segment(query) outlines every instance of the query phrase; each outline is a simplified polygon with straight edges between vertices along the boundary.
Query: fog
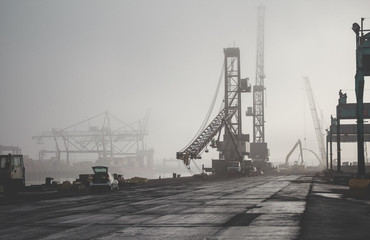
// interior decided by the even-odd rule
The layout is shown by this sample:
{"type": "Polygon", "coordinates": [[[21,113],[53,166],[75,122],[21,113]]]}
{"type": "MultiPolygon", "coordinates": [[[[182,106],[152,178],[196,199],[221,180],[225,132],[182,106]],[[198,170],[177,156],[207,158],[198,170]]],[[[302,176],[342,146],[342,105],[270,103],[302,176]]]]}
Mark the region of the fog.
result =
{"type": "MultiPolygon", "coordinates": [[[[107,110],[126,122],[133,122],[143,117],[150,110],[146,145],[155,150],[154,158],[158,161],[164,158],[170,159],[190,141],[202,123],[212,99],[223,63],[223,48],[238,46],[241,51],[241,67],[242,77],[249,77],[253,86],[255,80],[257,25],[257,6],[265,4],[265,73],[266,101],[265,116],[266,138],[273,161],[282,161],[298,139],[303,140],[306,147],[318,152],[316,139],[302,76],[309,76],[317,103],[323,114],[326,126],[330,125],[330,114],[335,115],[339,89],[348,94],[348,102],[355,102],[354,87],[355,65],[355,35],[351,29],[352,23],[359,22],[361,17],[369,17],[370,1],[321,0],[301,1],[294,0],[248,1],[225,0],[181,1],[172,0],[92,1],[1,1],[0,6],[0,106],[1,112],[0,133],[0,145],[20,146],[23,153],[37,159],[40,146],[30,137],[55,128],[63,128],[107,110]]],[[[343,144],[343,159],[356,158],[355,144],[343,144]]],[[[252,135],[252,121],[244,116],[243,131],[252,135]]],[[[252,104],[252,95],[250,92],[243,100],[243,111],[252,104]]],[[[365,92],[364,102],[370,102],[369,92],[365,92]]],[[[370,18],[364,24],[370,28],[370,18]]],[[[216,116],[220,101],[212,116],[216,116]]],[[[204,159],[211,159],[211,155],[205,155],[204,159]]]]}

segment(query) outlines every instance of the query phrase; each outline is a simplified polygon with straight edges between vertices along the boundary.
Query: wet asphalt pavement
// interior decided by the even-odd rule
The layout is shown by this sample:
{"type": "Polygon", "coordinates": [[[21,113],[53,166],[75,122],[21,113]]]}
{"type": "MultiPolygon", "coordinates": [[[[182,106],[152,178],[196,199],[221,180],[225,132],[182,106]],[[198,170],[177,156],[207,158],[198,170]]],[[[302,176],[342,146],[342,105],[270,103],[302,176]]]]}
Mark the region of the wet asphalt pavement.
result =
{"type": "Polygon", "coordinates": [[[297,239],[334,239],[338,240],[345,239],[370,239],[370,198],[355,198],[349,195],[349,187],[340,185],[326,183],[325,181],[315,180],[307,200],[306,210],[303,216],[302,222],[301,233],[297,239]]]}
{"type": "MultiPolygon", "coordinates": [[[[335,196],[338,203],[348,201],[357,207],[359,203],[353,200],[343,200],[340,193],[334,191],[324,184],[311,181],[313,177],[301,176],[259,176],[261,177],[228,179],[216,181],[196,181],[163,185],[145,185],[137,187],[129,187],[118,192],[108,193],[89,194],[40,200],[24,201],[20,200],[11,202],[0,199],[0,213],[2,217],[0,221],[0,239],[329,239],[336,236],[335,229],[326,228],[326,238],[319,230],[324,228],[327,214],[333,214],[333,210],[321,211],[327,207],[325,202],[335,196]],[[309,194],[311,187],[313,191],[309,194]]],[[[369,217],[369,211],[364,215],[358,230],[365,225],[370,226],[369,217]]],[[[368,239],[360,237],[369,236],[367,231],[359,231],[356,238],[345,239],[368,239]]],[[[364,199],[362,207],[355,210],[363,213],[369,206],[364,199]]],[[[352,211],[346,207],[341,210],[351,216],[352,211]]],[[[336,209],[337,205],[329,204],[336,209]]],[[[331,219],[341,219],[335,216],[331,219]]]]}

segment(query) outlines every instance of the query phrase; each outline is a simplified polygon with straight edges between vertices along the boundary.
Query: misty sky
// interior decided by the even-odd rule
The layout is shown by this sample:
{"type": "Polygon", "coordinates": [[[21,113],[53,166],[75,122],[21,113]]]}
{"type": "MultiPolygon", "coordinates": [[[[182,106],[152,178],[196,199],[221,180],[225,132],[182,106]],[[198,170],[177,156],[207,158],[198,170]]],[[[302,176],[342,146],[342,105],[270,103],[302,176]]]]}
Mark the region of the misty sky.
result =
{"type": "MultiPolygon", "coordinates": [[[[308,1],[288,0],[254,1],[218,0],[179,0],[67,1],[10,1],[0,0],[0,145],[20,146],[24,154],[37,158],[37,152],[40,148],[31,137],[54,128],[63,128],[107,110],[127,123],[141,119],[150,108],[151,112],[148,128],[147,146],[155,149],[155,159],[171,158],[191,140],[203,121],[215,90],[223,62],[223,47],[240,47],[242,77],[248,77],[255,83],[257,6],[263,3],[266,7],[265,30],[265,82],[267,98],[266,115],[266,137],[273,161],[282,161],[297,140],[306,138],[306,147],[318,152],[316,140],[302,76],[309,76],[317,103],[322,110],[327,126],[330,121],[330,114],[334,114],[340,88],[347,92],[349,102],[354,102],[355,48],[355,36],[351,28],[353,22],[359,22],[361,17],[370,17],[370,0],[312,0],[308,1]]],[[[357,158],[355,148],[344,146],[344,161],[357,158]]],[[[252,104],[252,93],[243,97],[243,111],[252,104]]],[[[243,131],[252,134],[252,123],[250,117],[244,122],[243,131]]],[[[365,101],[370,101],[369,92],[365,92],[365,101]]],[[[370,18],[364,24],[370,28],[370,18]]]]}

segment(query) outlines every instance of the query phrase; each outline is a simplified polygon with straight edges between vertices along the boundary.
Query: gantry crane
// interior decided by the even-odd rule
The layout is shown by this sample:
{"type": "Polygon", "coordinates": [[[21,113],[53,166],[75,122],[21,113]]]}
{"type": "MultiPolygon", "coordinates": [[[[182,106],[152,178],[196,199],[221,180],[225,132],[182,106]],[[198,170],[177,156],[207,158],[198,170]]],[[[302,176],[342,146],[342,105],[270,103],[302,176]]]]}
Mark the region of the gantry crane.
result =
{"type": "Polygon", "coordinates": [[[40,144],[48,143],[50,139],[54,146],[52,150],[40,150],[39,155],[40,161],[47,155],[55,155],[56,160],[61,162],[61,155],[65,153],[66,161],[69,164],[70,154],[80,154],[86,156],[96,154],[99,160],[108,161],[116,160],[120,161],[125,157],[136,158],[141,166],[144,158],[147,158],[148,165],[152,165],[153,161],[153,150],[146,150],[144,144],[144,137],[148,134],[147,130],[147,126],[149,115],[149,111],[144,118],[129,124],[124,123],[116,117],[106,111],[100,114],[62,129],[53,127],[52,131],[47,131],[37,136],[31,137],[40,144]],[[114,124],[118,128],[112,128],[114,124]]]}

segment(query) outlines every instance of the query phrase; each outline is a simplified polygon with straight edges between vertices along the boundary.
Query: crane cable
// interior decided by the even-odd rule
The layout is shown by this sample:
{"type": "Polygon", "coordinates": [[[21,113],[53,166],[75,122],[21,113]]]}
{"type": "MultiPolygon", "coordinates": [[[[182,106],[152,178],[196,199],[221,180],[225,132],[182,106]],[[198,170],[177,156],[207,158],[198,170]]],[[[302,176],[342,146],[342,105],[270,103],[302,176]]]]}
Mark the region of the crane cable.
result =
{"type": "Polygon", "coordinates": [[[199,172],[200,173],[202,173],[202,171],[198,165],[197,166],[196,161],[193,161],[193,162],[195,166],[199,172]]]}
{"type": "Polygon", "coordinates": [[[188,171],[190,175],[194,175],[196,173],[190,169],[190,165],[188,168],[184,163],[183,167],[184,166],[187,171],[188,171]]]}
{"type": "MultiPolygon", "coordinates": [[[[185,165],[183,165],[187,170],[189,173],[189,174],[193,176],[193,175],[197,174],[195,171],[191,170],[190,165],[188,167],[185,165]]],[[[192,161],[199,172],[199,174],[203,172],[202,171],[196,163],[196,161],[192,160],[190,160],[191,163],[192,161]]]]}
{"type": "Polygon", "coordinates": [[[183,151],[190,146],[193,142],[198,136],[205,128],[209,120],[211,114],[213,110],[218,95],[222,80],[225,67],[225,62],[222,66],[222,67],[219,79],[216,90],[213,97],[210,107],[201,126],[195,135],[189,143],[180,151],[183,151]]]}

